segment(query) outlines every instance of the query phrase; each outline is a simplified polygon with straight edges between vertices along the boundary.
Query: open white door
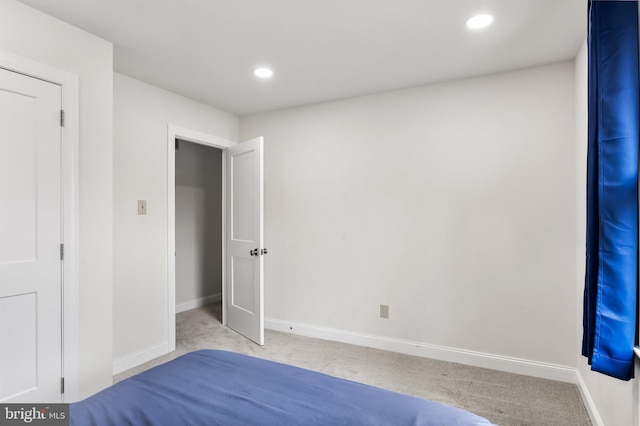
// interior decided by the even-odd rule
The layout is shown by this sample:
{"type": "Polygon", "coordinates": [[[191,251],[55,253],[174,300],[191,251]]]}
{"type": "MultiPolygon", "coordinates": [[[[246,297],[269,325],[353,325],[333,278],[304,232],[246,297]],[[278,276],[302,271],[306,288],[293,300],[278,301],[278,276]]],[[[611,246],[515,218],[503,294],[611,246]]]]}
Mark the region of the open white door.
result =
{"type": "Polygon", "coordinates": [[[260,345],[264,345],[263,282],[263,256],[266,252],[263,239],[263,138],[259,137],[227,149],[227,172],[226,187],[227,201],[226,232],[227,256],[225,301],[227,308],[227,326],[260,345]]]}

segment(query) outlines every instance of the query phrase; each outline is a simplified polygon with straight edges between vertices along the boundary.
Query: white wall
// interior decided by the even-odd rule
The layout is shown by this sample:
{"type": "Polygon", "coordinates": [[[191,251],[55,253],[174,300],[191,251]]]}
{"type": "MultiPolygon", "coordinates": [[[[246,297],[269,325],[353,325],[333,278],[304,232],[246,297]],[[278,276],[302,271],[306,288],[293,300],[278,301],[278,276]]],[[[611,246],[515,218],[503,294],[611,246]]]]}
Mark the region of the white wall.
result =
{"type": "Polygon", "coordinates": [[[113,81],[112,44],[17,2],[12,0],[3,0],[0,4],[0,50],[12,53],[78,75],[80,79],[79,198],[79,243],[80,357],[80,396],[86,396],[111,384],[112,340],[112,158],[113,81]]]}
{"type": "MultiPolygon", "coordinates": [[[[586,240],[586,181],[588,108],[587,85],[588,74],[587,59],[587,45],[585,41],[575,61],[575,88],[576,162],[577,166],[576,181],[576,250],[576,295],[578,308],[576,320],[578,336],[582,336],[582,319],[586,240]]],[[[586,358],[581,356],[580,340],[576,350],[577,356],[577,369],[581,391],[586,404],[595,425],[619,426],[638,425],[639,397],[637,380],[626,382],[611,378],[605,375],[591,371],[586,358]]],[[[640,370],[636,362],[635,376],[640,378],[640,370]]]]}
{"type": "Polygon", "coordinates": [[[575,233],[574,100],[573,61],[524,70],[385,93],[240,118],[241,141],[259,135],[265,136],[265,236],[269,254],[265,261],[266,316],[278,319],[574,367],[577,342],[574,263],[575,233]],[[390,319],[379,319],[379,304],[390,304],[390,319]]]}
{"type": "Polygon", "coordinates": [[[167,127],[168,123],[237,141],[238,118],[232,115],[120,74],[115,73],[114,78],[114,270],[114,357],[116,362],[159,348],[167,344],[167,326],[166,321],[167,297],[167,127]],[[137,215],[137,200],[147,200],[148,214],[144,216],[137,215]]]}
{"type": "Polygon", "coordinates": [[[203,300],[213,296],[221,296],[222,289],[222,150],[180,140],[180,150],[175,152],[175,199],[176,255],[176,312],[191,309],[195,306],[202,304],[203,300]]]}

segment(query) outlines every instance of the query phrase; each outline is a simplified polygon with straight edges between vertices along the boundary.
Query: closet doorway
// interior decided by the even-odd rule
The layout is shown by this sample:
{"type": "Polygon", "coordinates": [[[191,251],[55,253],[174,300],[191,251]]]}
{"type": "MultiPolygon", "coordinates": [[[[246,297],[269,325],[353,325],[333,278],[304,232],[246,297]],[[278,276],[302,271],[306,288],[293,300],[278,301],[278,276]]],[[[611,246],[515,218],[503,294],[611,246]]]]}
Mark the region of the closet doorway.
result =
{"type": "Polygon", "coordinates": [[[222,324],[226,326],[226,310],[224,304],[224,293],[226,249],[224,238],[226,201],[225,197],[226,175],[225,150],[238,144],[232,141],[220,138],[190,129],[168,124],[167,152],[168,162],[167,166],[168,230],[167,334],[168,352],[174,351],[176,346],[176,310],[188,310],[218,300],[223,302],[222,324]],[[199,212],[189,212],[179,204],[183,202],[191,204],[197,203],[199,212]],[[204,241],[204,235],[193,235],[198,230],[203,231],[206,226],[207,235],[219,236],[214,240],[204,241]],[[221,211],[212,218],[204,216],[208,209],[221,211]],[[216,257],[210,262],[203,257],[208,253],[213,253],[216,257]],[[185,223],[190,218],[196,218],[199,223],[189,225],[185,223]],[[215,277],[220,274],[219,279],[214,278],[209,282],[204,282],[205,278],[215,277]],[[204,153],[204,159],[195,159],[195,155],[204,153]],[[206,177],[214,180],[205,184],[206,177]],[[196,170],[186,170],[190,165],[196,170]],[[218,223],[214,223],[215,218],[219,218],[218,223]],[[188,258],[189,252],[195,256],[188,258]],[[215,266],[206,266],[211,263],[215,266]]]}
{"type": "Polygon", "coordinates": [[[176,346],[176,310],[187,310],[222,299],[222,323],[260,345],[264,345],[264,282],[263,257],[268,252],[264,244],[264,139],[260,137],[239,144],[225,139],[169,124],[167,144],[167,249],[167,328],[168,352],[174,351],[176,346]],[[178,288],[177,280],[188,283],[178,288]],[[216,226],[216,218],[221,218],[216,226]]]}
{"type": "MultiPolygon", "coordinates": [[[[223,231],[222,227],[223,207],[223,172],[222,168],[223,150],[214,147],[176,139],[175,144],[175,293],[176,314],[182,312],[222,301],[222,252],[223,231]]],[[[217,318],[221,323],[223,318],[217,318]]]]}

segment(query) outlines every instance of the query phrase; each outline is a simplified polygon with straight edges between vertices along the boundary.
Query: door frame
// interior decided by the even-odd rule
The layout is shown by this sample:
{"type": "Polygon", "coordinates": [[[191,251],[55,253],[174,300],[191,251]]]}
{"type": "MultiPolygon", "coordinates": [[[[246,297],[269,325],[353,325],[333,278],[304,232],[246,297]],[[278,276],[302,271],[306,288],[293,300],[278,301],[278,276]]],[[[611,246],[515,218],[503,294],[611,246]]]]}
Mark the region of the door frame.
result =
{"type": "Polygon", "coordinates": [[[62,402],[74,402],[80,398],[80,375],[79,292],[79,250],[78,246],[79,226],[79,181],[78,177],[79,163],[79,79],[77,75],[19,56],[6,52],[0,51],[0,68],[52,83],[61,86],[61,107],[65,112],[65,123],[61,130],[61,182],[62,198],[61,202],[62,230],[62,242],[64,246],[64,256],[61,279],[62,295],[61,305],[62,319],[62,365],[61,377],[64,377],[65,391],[62,395],[62,402]]]}
{"type": "Polygon", "coordinates": [[[168,226],[167,237],[167,262],[168,266],[167,293],[167,330],[168,352],[174,351],[176,347],[175,294],[175,260],[176,256],[175,237],[175,140],[179,139],[194,143],[219,149],[223,151],[222,160],[222,242],[222,301],[223,313],[222,324],[226,326],[226,270],[226,159],[225,150],[238,144],[236,142],[187,128],[171,124],[168,124],[167,139],[167,222],[168,226]]]}

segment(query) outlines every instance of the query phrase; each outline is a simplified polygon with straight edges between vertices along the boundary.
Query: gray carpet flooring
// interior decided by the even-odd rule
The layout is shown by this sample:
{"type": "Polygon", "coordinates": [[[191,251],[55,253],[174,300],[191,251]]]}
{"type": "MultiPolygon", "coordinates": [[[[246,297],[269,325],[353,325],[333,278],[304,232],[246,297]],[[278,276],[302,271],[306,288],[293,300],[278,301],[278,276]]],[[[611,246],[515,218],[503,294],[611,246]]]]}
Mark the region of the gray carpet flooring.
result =
{"type": "Polygon", "coordinates": [[[576,386],[570,384],[406,355],[369,348],[310,338],[266,330],[264,346],[260,347],[221,325],[221,305],[217,304],[177,314],[177,346],[176,351],[115,376],[114,381],[119,381],[188,352],[205,348],[228,350],[301,367],[434,401],[440,402],[464,409],[480,415],[501,426],[519,425],[559,425],[566,426],[591,424],[576,386]]]}

